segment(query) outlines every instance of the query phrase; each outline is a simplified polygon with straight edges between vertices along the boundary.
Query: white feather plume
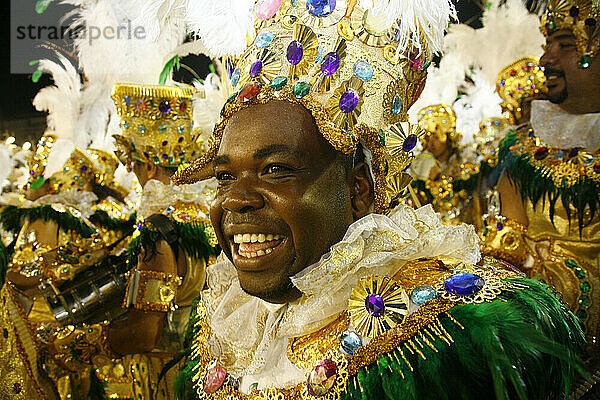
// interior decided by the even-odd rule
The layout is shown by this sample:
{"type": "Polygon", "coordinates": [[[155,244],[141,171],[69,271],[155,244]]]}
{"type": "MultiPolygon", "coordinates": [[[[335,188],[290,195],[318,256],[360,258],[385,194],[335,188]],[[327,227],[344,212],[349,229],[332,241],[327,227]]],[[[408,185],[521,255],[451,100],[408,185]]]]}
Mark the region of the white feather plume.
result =
{"type": "Polygon", "coordinates": [[[84,132],[77,131],[77,122],[79,117],[81,102],[81,86],[80,77],[73,65],[65,58],[59,55],[58,57],[62,65],[49,60],[41,60],[39,64],[38,69],[51,74],[55,84],[40,90],[33,100],[33,104],[38,111],[48,111],[46,133],[54,135],[57,139],[48,156],[47,163],[44,173],[45,179],[60,170],[77,145],[84,148],[88,145],[89,139],[84,132]]]}
{"type": "Polygon", "coordinates": [[[398,50],[402,51],[413,46],[421,50],[421,45],[418,39],[422,33],[431,53],[438,53],[442,51],[445,30],[450,22],[457,19],[456,10],[450,0],[362,0],[361,5],[372,12],[378,17],[386,21],[386,28],[391,28],[396,20],[400,20],[398,36],[398,50]]]}
{"type": "Polygon", "coordinates": [[[254,18],[253,12],[254,6],[254,0],[190,0],[187,5],[186,18],[188,29],[198,35],[208,50],[208,56],[215,57],[240,54],[245,50],[247,43],[247,37],[252,33],[254,18]]]}
{"type": "Polygon", "coordinates": [[[194,127],[199,128],[202,135],[208,138],[212,132],[214,127],[218,120],[222,108],[227,98],[221,88],[219,76],[211,73],[206,78],[204,83],[194,82],[198,95],[194,97],[193,108],[193,119],[194,127]]]}
{"type": "Polygon", "coordinates": [[[545,40],[539,29],[539,20],[537,16],[528,12],[521,0],[508,0],[500,6],[500,0],[493,0],[491,4],[482,17],[483,28],[475,29],[463,24],[451,26],[445,38],[445,53],[455,53],[464,65],[464,70],[467,71],[471,68],[480,69],[490,85],[495,85],[496,77],[502,68],[519,58],[525,56],[541,56],[541,46],[545,40]]]}

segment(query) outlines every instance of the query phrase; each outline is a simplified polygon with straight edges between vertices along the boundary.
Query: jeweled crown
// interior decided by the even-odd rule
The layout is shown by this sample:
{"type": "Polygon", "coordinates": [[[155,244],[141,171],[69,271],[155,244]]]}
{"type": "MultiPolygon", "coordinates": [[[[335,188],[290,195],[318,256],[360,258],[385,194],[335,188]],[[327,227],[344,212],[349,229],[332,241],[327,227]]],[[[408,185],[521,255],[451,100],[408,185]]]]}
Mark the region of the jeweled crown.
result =
{"type": "Polygon", "coordinates": [[[39,140],[34,153],[28,161],[29,173],[29,177],[28,184],[34,189],[41,186],[45,181],[43,177],[46,166],[48,161],[48,157],[57,138],[53,135],[44,135],[39,140]]]}
{"type": "Polygon", "coordinates": [[[591,62],[592,58],[596,56],[600,50],[600,0],[550,0],[546,11],[541,17],[541,30],[547,37],[553,32],[563,29],[568,29],[572,31],[576,39],[577,54],[579,59],[578,65],[582,68],[588,68],[591,62]]]}
{"type": "Polygon", "coordinates": [[[505,67],[499,72],[496,83],[496,90],[498,94],[503,100],[500,106],[509,111],[510,115],[511,123],[515,123],[515,118],[521,118],[521,105],[526,100],[534,98],[543,93],[547,93],[547,89],[545,85],[545,76],[543,70],[539,64],[539,58],[535,57],[523,57],[513,62],[505,67]]]}
{"type": "Polygon", "coordinates": [[[192,98],[194,94],[194,89],[190,87],[167,86],[132,84],[118,84],[114,87],[112,97],[121,120],[121,129],[122,133],[113,135],[115,139],[117,148],[117,156],[128,166],[135,160],[168,167],[176,167],[198,156],[198,147],[196,143],[196,135],[192,131],[192,98]]]}
{"type": "Polygon", "coordinates": [[[359,141],[372,153],[377,211],[384,211],[394,193],[385,190],[390,188],[389,178],[396,175],[395,183],[404,182],[399,176],[410,162],[413,148],[422,132],[407,123],[407,111],[423,90],[431,55],[427,39],[436,35],[426,35],[420,21],[412,14],[412,20],[397,21],[387,28],[384,20],[370,9],[362,9],[356,1],[334,0],[259,1],[256,6],[255,34],[244,52],[229,71],[233,94],[226,103],[214,131],[211,149],[188,169],[173,176],[176,183],[189,183],[198,180],[217,151],[223,131],[231,116],[241,109],[276,99],[300,103],[311,112],[321,133],[336,150],[348,154],[356,150],[359,141]],[[418,26],[419,34],[406,35],[406,26],[418,26]]]}
{"type": "Polygon", "coordinates": [[[76,148],[71,154],[67,161],[63,165],[62,169],[55,173],[49,178],[50,185],[52,193],[59,193],[72,190],[79,191],[90,190],[86,185],[93,183],[95,176],[95,170],[92,160],[81,150],[76,148]]]}

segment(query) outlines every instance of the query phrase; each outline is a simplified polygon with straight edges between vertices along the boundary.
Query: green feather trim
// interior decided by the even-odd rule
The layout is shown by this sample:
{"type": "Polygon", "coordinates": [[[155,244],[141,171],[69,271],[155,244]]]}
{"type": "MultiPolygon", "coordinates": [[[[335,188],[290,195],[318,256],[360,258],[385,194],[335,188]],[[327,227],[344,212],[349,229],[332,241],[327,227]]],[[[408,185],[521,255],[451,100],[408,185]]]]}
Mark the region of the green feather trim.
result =
{"type": "Polygon", "coordinates": [[[40,207],[30,208],[21,208],[13,206],[8,206],[2,209],[0,213],[0,222],[7,231],[17,234],[20,230],[25,220],[34,221],[40,219],[46,221],[53,221],[62,229],[66,231],[73,231],[85,238],[89,238],[94,231],[94,228],[67,212],[60,212],[55,210],[49,205],[45,205],[40,207]]]}
{"type": "Polygon", "coordinates": [[[569,393],[578,374],[585,374],[577,355],[583,343],[583,333],[574,315],[559,301],[550,287],[537,281],[528,279],[512,279],[513,283],[524,285],[526,289],[505,291],[493,302],[455,306],[448,313],[464,327],[464,330],[445,315],[440,315],[439,320],[454,340],[450,347],[440,339],[431,340],[437,351],[427,346],[420,349],[425,359],[414,353],[404,344],[393,352],[379,357],[377,362],[361,370],[355,380],[351,378],[343,399],[385,399],[390,400],[429,399],[542,399],[564,397],[569,393]],[[411,366],[402,360],[404,355],[411,366]]]}
{"type": "MultiPolygon", "coordinates": [[[[186,255],[192,258],[208,260],[209,256],[217,254],[217,250],[209,244],[204,225],[197,223],[183,223],[175,222],[174,224],[177,231],[177,235],[178,239],[176,243],[186,255]]],[[[139,231],[139,235],[134,238],[130,243],[128,249],[128,258],[131,265],[136,265],[139,256],[143,250],[148,260],[157,254],[156,245],[159,241],[164,240],[161,234],[157,231],[150,229],[144,224],[139,231]]]]}
{"type": "Polygon", "coordinates": [[[95,371],[95,368],[91,368],[90,373],[90,385],[87,397],[86,398],[90,400],[102,400],[107,399],[106,395],[105,390],[106,383],[102,382],[98,377],[95,371]]]}
{"type": "Polygon", "coordinates": [[[90,216],[89,220],[95,225],[112,231],[117,231],[121,233],[126,233],[131,232],[135,229],[136,217],[136,213],[132,213],[127,220],[123,220],[110,217],[106,211],[102,210],[97,210],[90,216]]]}
{"type": "Polygon", "coordinates": [[[533,166],[529,161],[529,154],[516,155],[509,148],[518,142],[518,134],[514,131],[510,131],[501,142],[499,148],[499,163],[498,167],[505,171],[507,175],[517,186],[523,199],[531,201],[535,209],[541,199],[543,208],[548,201],[550,219],[554,219],[556,203],[560,199],[570,222],[572,214],[570,207],[574,208],[580,231],[591,223],[596,213],[600,208],[600,184],[584,176],[580,176],[577,183],[569,187],[563,186],[557,187],[546,169],[533,166]],[[590,216],[588,220],[584,220],[586,208],[589,208],[590,216]]]}

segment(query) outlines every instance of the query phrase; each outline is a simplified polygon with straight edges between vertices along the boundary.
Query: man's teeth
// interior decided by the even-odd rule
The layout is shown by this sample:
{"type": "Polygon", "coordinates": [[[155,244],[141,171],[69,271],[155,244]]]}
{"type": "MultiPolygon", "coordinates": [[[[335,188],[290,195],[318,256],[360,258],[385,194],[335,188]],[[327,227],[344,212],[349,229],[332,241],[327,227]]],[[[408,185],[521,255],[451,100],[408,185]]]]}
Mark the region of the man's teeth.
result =
{"type": "Polygon", "coordinates": [[[266,234],[260,233],[261,234],[247,233],[245,234],[238,234],[234,235],[234,242],[238,244],[243,243],[253,243],[257,242],[262,243],[268,241],[278,240],[284,237],[280,235],[266,234]]]}

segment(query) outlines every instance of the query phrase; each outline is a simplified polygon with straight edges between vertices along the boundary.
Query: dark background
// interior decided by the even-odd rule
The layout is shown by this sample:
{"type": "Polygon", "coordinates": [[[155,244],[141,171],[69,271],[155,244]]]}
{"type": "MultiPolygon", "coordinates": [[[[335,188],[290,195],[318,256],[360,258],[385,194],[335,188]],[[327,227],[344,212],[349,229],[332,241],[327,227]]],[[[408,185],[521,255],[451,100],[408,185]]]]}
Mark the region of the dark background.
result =
{"type": "MultiPolygon", "coordinates": [[[[32,82],[31,75],[10,73],[10,1],[2,1],[0,14],[2,21],[1,26],[4,45],[2,49],[3,55],[2,60],[0,102],[0,137],[16,136],[18,144],[27,140],[35,141],[43,132],[45,127],[45,115],[35,110],[31,103],[36,93],[42,88],[52,83],[49,76],[45,73],[37,83],[32,82]]],[[[481,26],[480,19],[486,3],[485,0],[454,0],[458,12],[459,20],[476,28],[481,26]]],[[[193,69],[202,79],[208,72],[208,58],[202,56],[184,60],[185,64],[193,69]]],[[[175,80],[189,81],[190,73],[183,72],[181,77],[176,76],[175,80]]],[[[526,0],[530,2],[534,0],[526,0]]]]}

